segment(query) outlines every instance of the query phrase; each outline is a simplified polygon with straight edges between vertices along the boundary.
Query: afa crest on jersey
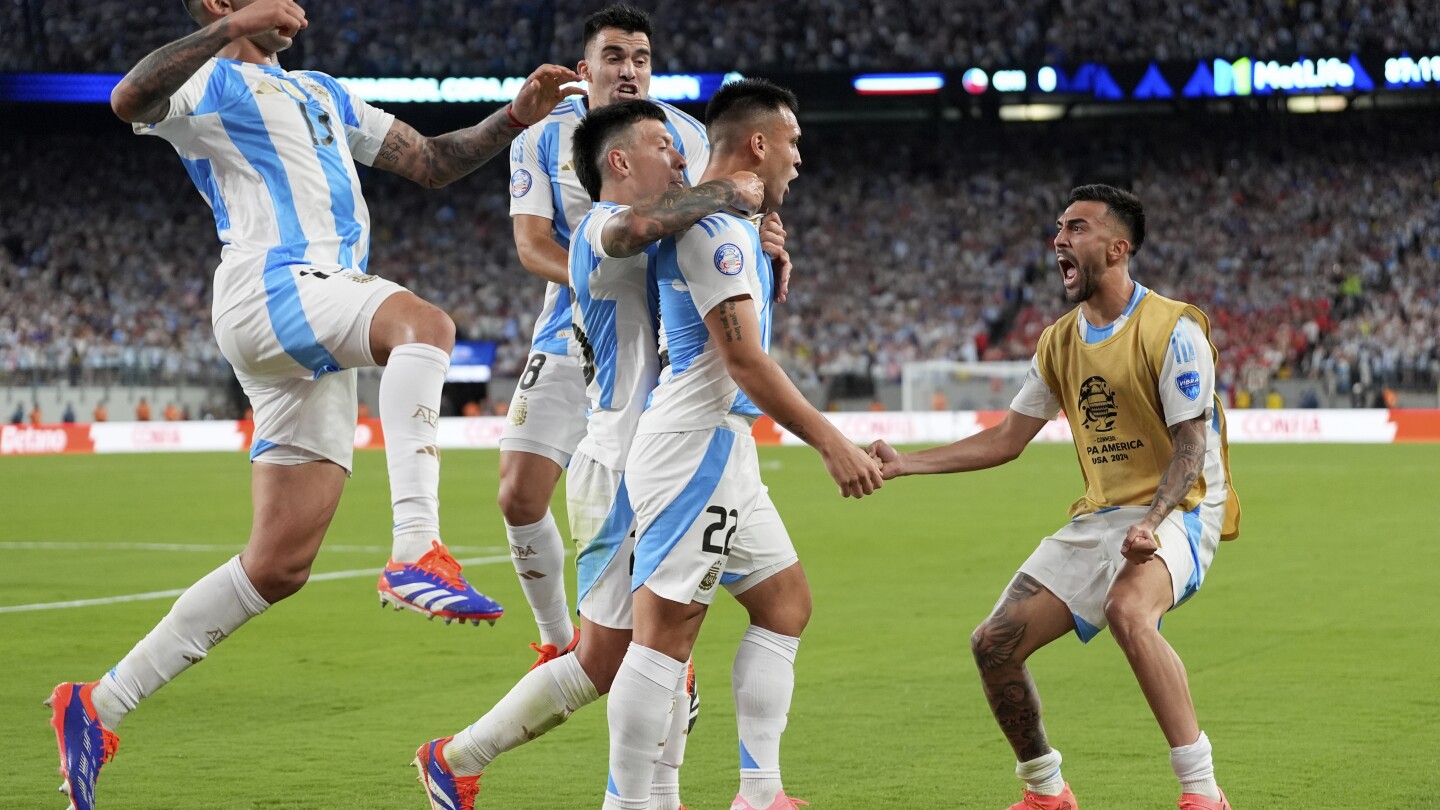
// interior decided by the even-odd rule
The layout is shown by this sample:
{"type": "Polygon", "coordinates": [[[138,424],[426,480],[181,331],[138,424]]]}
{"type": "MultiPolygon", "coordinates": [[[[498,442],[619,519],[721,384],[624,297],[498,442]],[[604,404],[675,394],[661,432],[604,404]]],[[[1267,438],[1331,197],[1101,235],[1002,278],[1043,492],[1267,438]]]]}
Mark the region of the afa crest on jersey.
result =
{"type": "Polygon", "coordinates": [[[714,255],[714,263],[717,270],[724,275],[731,276],[739,274],[744,266],[744,258],[740,249],[734,243],[726,243],[717,248],[714,255]]]}
{"type": "Polygon", "coordinates": [[[531,190],[533,183],[532,175],[526,169],[517,169],[512,175],[510,183],[510,191],[513,198],[520,198],[525,196],[531,190]]]}

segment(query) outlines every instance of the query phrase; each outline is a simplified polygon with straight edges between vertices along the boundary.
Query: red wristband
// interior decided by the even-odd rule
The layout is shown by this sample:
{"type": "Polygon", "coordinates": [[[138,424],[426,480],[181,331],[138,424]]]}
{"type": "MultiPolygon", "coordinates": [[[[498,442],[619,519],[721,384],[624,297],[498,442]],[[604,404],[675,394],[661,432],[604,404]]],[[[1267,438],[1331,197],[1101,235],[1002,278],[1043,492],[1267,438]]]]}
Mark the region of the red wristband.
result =
{"type": "Polygon", "coordinates": [[[505,111],[507,117],[510,123],[511,128],[522,129],[526,129],[530,126],[522,122],[515,116],[512,110],[512,104],[507,104],[505,111]]]}

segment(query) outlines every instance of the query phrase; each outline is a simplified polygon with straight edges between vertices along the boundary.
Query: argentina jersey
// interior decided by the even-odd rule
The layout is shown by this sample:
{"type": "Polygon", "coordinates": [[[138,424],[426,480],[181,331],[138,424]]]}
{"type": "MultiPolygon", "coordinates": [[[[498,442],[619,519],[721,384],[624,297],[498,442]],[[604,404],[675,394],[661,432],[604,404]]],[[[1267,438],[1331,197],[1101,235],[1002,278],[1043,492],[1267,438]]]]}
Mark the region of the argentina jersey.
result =
{"type": "MultiPolygon", "coordinates": [[[[530,215],[551,220],[555,240],[562,248],[569,249],[575,228],[591,209],[592,203],[574,169],[572,157],[572,132],[588,111],[586,96],[573,96],[563,101],[542,121],[530,127],[512,143],[510,154],[510,174],[511,216],[530,215]]],[[[532,350],[554,354],[571,354],[578,350],[572,339],[571,293],[567,287],[547,281],[545,303],[535,325],[532,341],[532,350]]],[[[668,104],[655,101],[666,113],[668,130],[687,165],[686,176],[692,184],[702,176],[709,159],[710,145],[703,126],[696,119],[668,104]]]]}
{"type": "Polygon", "coordinates": [[[658,287],[661,318],[660,353],[668,362],[637,430],[637,434],[699,430],[717,427],[731,413],[751,418],[761,416],[761,410],[735,385],[703,319],[717,305],[736,296],[749,296],[758,316],[761,345],[769,351],[773,294],[773,273],[769,256],[762,251],[756,223],[723,212],[704,218],[682,234],[661,241],[656,257],[656,282],[658,287]]]}
{"type": "Polygon", "coordinates": [[[569,251],[569,268],[574,297],[573,315],[576,341],[580,348],[585,373],[590,411],[587,432],[578,449],[612,470],[623,470],[635,429],[648,396],[655,386],[659,369],[657,342],[658,303],[655,298],[654,262],[650,259],[656,248],[629,258],[606,257],[601,239],[603,228],[610,218],[628,207],[601,201],[577,224],[577,235],[569,251]]]}
{"type": "Polygon", "coordinates": [[[216,317],[251,297],[284,298],[294,291],[288,268],[297,264],[367,270],[370,224],[354,162],[372,164],[395,117],[366,103],[333,78],[314,71],[287,71],[277,67],[213,57],[172,96],[166,118],[155,125],[134,124],[135,132],[160,136],[175,146],[193,182],[212,209],[222,247],[222,261],[216,273],[213,310],[216,317]]]}

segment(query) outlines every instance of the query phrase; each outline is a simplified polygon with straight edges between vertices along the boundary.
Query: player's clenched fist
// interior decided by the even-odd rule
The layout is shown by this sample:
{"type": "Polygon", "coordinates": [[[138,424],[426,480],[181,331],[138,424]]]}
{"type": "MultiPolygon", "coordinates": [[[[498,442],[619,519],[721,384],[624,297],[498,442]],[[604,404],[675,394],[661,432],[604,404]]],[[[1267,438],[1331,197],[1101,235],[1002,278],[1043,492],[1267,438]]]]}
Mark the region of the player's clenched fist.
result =
{"type": "Polygon", "coordinates": [[[759,209],[764,201],[764,182],[753,172],[741,170],[731,174],[728,179],[735,184],[737,192],[734,206],[742,215],[749,216],[759,209]]]}
{"type": "Polygon", "coordinates": [[[293,37],[302,29],[308,26],[304,10],[293,0],[255,0],[257,1],[236,11],[226,17],[231,35],[238,38],[274,31],[285,37],[293,37]]]}
{"type": "Polygon", "coordinates": [[[1137,565],[1141,565],[1150,561],[1158,550],[1159,546],[1152,530],[1141,523],[1130,527],[1122,544],[1121,550],[1124,557],[1131,562],[1137,565]]]}
{"type": "Polygon", "coordinates": [[[839,487],[842,497],[860,498],[873,493],[882,487],[883,481],[879,463],[858,447],[845,441],[834,452],[822,452],[822,456],[828,472],[839,487]]]}
{"type": "Polygon", "coordinates": [[[573,95],[583,95],[585,91],[577,86],[564,86],[581,80],[580,76],[571,69],[558,65],[546,64],[537,68],[527,79],[511,105],[512,115],[520,122],[528,126],[538,122],[546,117],[564,99],[573,95]]]}

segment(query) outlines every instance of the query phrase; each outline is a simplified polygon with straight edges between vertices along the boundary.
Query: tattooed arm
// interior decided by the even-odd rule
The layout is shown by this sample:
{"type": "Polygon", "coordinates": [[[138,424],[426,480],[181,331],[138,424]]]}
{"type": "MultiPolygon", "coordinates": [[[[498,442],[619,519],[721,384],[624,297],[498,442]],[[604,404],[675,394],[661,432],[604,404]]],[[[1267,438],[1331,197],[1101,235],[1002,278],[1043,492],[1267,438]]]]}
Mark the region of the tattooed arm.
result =
{"type": "Polygon", "coordinates": [[[616,258],[634,256],[651,243],[689,227],[706,216],[731,208],[746,211],[755,210],[763,201],[764,183],[752,172],[742,171],[729,177],[713,180],[691,188],[669,190],[656,197],[641,202],[613,216],[605,224],[600,238],[607,255],[616,258]]]}
{"type": "Polygon", "coordinates": [[[543,65],[531,75],[513,103],[497,111],[475,126],[431,138],[421,135],[407,124],[397,119],[387,134],[373,164],[377,168],[393,172],[428,188],[440,188],[470,173],[506,149],[515,138],[528,127],[542,119],[565,97],[584,93],[579,88],[563,86],[578,80],[579,76],[567,68],[554,65],[543,65]]]}
{"type": "Polygon", "coordinates": [[[1206,416],[1202,415],[1195,418],[1180,422],[1170,427],[1173,450],[1171,459],[1160,480],[1152,506],[1140,522],[1130,528],[1122,547],[1123,555],[1135,564],[1143,564],[1151,559],[1160,546],[1153,532],[1160,524],[1184,499],[1199,478],[1203,468],[1206,445],[1206,416]]]}
{"type": "Polygon", "coordinates": [[[212,57],[235,40],[274,30],[287,37],[308,26],[303,10],[291,0],[259,0],[245,8],[229,13],[195,33],[161,47],[144,58],[116,85],[111,95],[111,105],[116,115],[127,122],[153,124],[163,120],[169,111],[170,97],[212,57]]]}
{"type": "Polygon", "coordinates": [[[754,305],[749,296],[738,296],[719,303],[703,317],[711,338],[716,343],[727,370],[739,387],[765,414],[820,452],[828,471],[839,487],[842,496],[859,498],[877,491],[882,484],[879,466],[847,438],[808,402],[784,372],[766,352],[760,341],[760,328],[754,305]]]}

